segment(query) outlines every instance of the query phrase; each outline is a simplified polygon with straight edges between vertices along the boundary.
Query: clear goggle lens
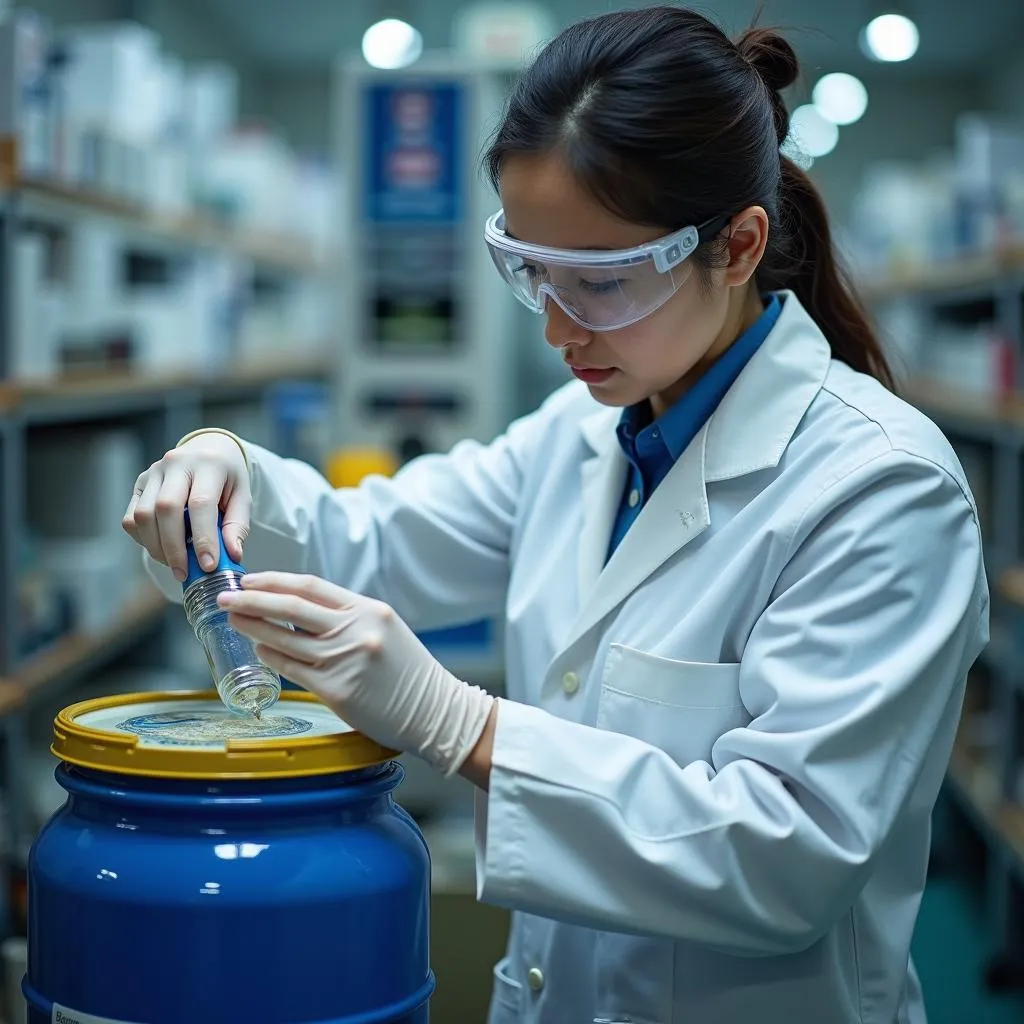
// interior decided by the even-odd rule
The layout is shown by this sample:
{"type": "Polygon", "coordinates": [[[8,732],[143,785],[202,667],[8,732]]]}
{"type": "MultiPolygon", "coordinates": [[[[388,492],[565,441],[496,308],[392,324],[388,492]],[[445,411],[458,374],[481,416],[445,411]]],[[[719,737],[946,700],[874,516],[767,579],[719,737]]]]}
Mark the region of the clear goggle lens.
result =
{"type": "Polygon", "coordinates": [[[580,325],[591,331],[607,331],[625,328],[658,310],[687,282],[695,267],[688,257],[700,243],[727,224],[729,219],[717,219],[702,226],[686,228],[647,246],[612,253],[603,251],[577,252],[529,246],[505,234],[502,212],[489,219],[485,235],[489,252],[499,272],[519,301],[535,312],[543,313],[550,298],[580,325]]]}
{"type": "Polygon", "coordinates": [[[627,326],[657,311],[689,278],[693,263],[686,262],[665,273],[658,272],[652,262],[620,267],[596,267],[547,264],[491,249],[492,257],[500,273],[520,301],[535,312],[544,313],[547,300],[552,299],[571,317],[589,330],[606,331],[627,326]]]}

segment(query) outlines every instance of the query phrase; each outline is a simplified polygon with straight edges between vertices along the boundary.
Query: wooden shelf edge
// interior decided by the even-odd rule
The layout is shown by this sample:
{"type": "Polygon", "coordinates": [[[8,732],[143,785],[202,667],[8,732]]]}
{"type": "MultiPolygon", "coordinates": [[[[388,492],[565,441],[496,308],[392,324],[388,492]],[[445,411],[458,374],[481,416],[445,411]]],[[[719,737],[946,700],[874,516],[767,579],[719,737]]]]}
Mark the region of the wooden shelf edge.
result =
{"type": "Polygon", "coordinates": [[[295,359],[287,363],[276,361],[253,361],[242,364],[215,379],[207,377],[199,378],[193,382],[201,388],[237,384],[258,384],[271,383],[279,379],[288,380],[303,376],[327,376],[333,371],[332,359],[327,355],[295,359]]]}
{"type": "Polygon", "coordinates": [[[145,375],[128,371],[118,372],[70,374],[50,381],[14,383],[0,383],[0,412],[12,412],[26,402],[37,399],[110,396],[194,387],[201,390],[233,385],[254,386],[301,377],[330,375],[332,363],[325,357],[280,361],[255,361],[226,369],[215,377],[184,373],[145,375]]]}
{"type": "Polygon", "coordinates": [[[134,634],[156,623],[169,605],[165,597],[152,585],[144,585],[124,604],[124,611],[103,629],[95,633],[73,633],[58,640],[42,651],[32,656],[16,671],[8,677],[0,678],[0,714],[8,713],[24,705],[33,694],[45,688],[56,680],[109,651],[116,653],[134,634]]]}
{"type": "Polygon", "coordinates": [[[868,300],[882,300],[917,295],[935,295],[945,290],[957,290],[994,284],[1008,275],[1024,273],[1024,244],[1016,242],[1006,244],[991,252],[942,261],[931,265],[912,265],[892,270],[889,274],[867,277],[858,282],[858,292],[868,300]]]}
{"type": "Polygon", "coordinates": [[[1020,609],[1024,609],[1024,566],[1014,566],[1003,571],[995,583],[999,594],[1006,600],[1020,609]]]}
{"type": "Polygon", "coordinates": [[[903,397],[926,412],[932,411],[979,423],[1017,427],[1024,426],[1024,394],[1014,392],[1006,396],[980,394],[963,391],[938,383],[918,378],[906,382],[900,390],[903,397]]]}

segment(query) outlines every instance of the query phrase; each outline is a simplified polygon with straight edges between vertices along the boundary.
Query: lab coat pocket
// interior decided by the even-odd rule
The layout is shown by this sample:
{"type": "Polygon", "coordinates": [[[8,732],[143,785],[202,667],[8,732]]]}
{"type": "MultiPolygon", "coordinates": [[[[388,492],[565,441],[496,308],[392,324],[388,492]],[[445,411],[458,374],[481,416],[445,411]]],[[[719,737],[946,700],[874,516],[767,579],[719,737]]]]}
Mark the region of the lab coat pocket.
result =
{"type": "Polygon", "coordinates": [[[522,1013],[523,985],[510,976],[510,959],[506,957],[497,963],[493,971],[494,978],[492,995],[487,1024],[520,1024],[522,1013]]]}
{"type": "Polygon", "coordinates": [[[701,759],[710,762],[713,744],[726,731],[747,725],[751,719],[739,696],[739,663],[703,663],[674,660],[618,644],[612,644],[605,663],[597,722],[597,727],[632,736],[665,750],[681,766],[701,759]]]}

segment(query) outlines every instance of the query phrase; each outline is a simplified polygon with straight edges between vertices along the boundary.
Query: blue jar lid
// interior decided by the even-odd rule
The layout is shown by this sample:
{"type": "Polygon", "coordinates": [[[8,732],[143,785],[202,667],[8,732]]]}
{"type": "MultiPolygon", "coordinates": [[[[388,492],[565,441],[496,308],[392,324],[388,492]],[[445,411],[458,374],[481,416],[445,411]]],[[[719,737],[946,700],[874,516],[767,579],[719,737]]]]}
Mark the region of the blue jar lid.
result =
{"type": "MultiPolygon", "coordinates": [[[[187,559],[187,575],[182,584],[183,590],[187,590],[193,583],[207,575],[200,565],[192,544],[192,531],[189,512],[186,508],[184,512],[185,535],[187,559]]],[[[222,534],[223,514],[218,512],[218,557],[217,564],[209,573],[228,570],[245,573],[244,566],[230,558],[224,545],[222,534]]]]}

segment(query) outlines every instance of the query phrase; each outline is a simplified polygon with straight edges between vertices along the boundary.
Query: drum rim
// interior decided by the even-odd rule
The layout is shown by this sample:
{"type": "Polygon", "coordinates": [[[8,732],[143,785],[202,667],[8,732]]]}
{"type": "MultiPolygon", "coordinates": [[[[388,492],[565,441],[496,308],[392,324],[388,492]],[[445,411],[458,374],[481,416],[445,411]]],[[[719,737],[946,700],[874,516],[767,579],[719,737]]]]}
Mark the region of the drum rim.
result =
{"type": "MultiPolygon", "coordinates": [[[[311,737],[305,736],[226,740],[223,747],[157,747],[142,743],[139,736],[80,724],[78,719],[86,713],[112,708],[154,703],[171,703],[185,700],[219,702],[217,692],[211,689],[124,693],[76,702],[62,709],[54,719],[51,752],[62,761],[94,771],[167,779],[227,779],[294,778],[332,774],[371,767],[396,757],[400,752],[384,747],[358,731],[311,737]]],[[[277,705],[299,704],[323,705],[316,697],[304,691],[283,691],[277,705]]]]}

